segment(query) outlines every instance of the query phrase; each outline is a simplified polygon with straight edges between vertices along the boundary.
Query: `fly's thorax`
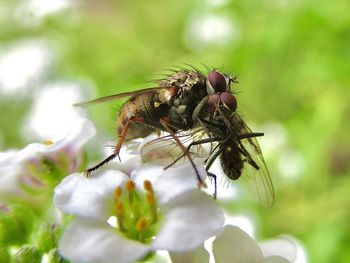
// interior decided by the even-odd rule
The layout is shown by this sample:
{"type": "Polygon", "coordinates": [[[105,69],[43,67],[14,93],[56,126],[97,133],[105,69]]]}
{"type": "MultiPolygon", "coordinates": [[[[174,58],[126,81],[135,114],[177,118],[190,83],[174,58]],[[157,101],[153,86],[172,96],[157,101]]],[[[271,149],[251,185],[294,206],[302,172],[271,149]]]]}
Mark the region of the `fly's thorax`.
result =
{"type": "Polygon", "coordinates": [[[158,82],[158,85],[162,87],[174,87],[181,88],[187,86],[187,87],[191,87],[199,83],[203,85],[206,85],[206,76],[198,71],[186,70],[181,70],[176,72],[175,72],[166,79],[162,80],[158,82]]]}
{"type": "Polygon", "coordinates": [[[169,106],[168,117],[171,125],[174,131],[179,130],[187,130],[193,128],[193,122],[192,118],[193,112],[195,108],[198,104],[206,95],[206,79],[204,75],[196,71],[188,71],[184,70],[175,73],[167,79],[160,82],[159,85],[166,85],[169,89],[163,89],[160,93],[160,99],[167,98],[166,102],[169,106]]]}

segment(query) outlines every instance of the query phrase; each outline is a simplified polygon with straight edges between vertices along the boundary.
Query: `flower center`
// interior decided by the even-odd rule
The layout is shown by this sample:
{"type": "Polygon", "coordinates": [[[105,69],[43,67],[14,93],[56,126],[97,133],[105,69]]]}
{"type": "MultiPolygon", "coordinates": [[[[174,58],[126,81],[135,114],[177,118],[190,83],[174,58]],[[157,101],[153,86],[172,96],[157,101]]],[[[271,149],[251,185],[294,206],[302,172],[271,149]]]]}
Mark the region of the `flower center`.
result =
{"type": "Polygon", "coordinates": [[[151,182],[147,180],[144,181],[144,191],[137,191],[135,183],[131,180],[127,180],[124,189],[119,186],[115,189],[114,196],[115,200],[114,203],[115,213],[119,230],[127,236],[128,238],[146,243],[152,240],[156,233],[158,225],[160,214],[153,188],[151,182]]]}
{"type": "Polygon", "coordinates": [[[51,140],[45,140],[41,143],[44,145],[49,146],[54,144],[55,143],[51,140]]]}

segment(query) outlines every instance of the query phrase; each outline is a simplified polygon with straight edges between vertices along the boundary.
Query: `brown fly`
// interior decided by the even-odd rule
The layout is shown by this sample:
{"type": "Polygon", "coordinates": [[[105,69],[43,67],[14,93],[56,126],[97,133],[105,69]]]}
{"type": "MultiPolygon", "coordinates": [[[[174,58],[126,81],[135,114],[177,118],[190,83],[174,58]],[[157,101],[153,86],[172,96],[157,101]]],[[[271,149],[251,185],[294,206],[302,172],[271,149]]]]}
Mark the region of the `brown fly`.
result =
{"type": "MultiPolygon", "coordinates": [[[[196,132],[205,134],[206,138],[197,140],[194,131],[189,135],[194,138],[187,148],[188,154],[193,146],[209,143],[216,145],[210,152],[205,164],[208,175],[214,178],[215,188],[214,196],[216,196],[216,175],[208,171],[215,160],[219,157],[224,172],[228,179],[235,180],[241,178],[241,181],[245,183],[250,193],[257,202],[263,206],[270,207],[274,201],[274,191],[272,182],[256,137],[263,136],[263,133],[256,133],[251,130],[236,111],[237,104],[235,96],[232,93],[228,92],[229,88],[222,88],[223,92],[217,92],[213,94],[208,94],[195,109],[194,114],[200,127],[196,132]]],[[[160,139],[157,139],[144,146],[143,155],[149,155],[149,149],[155,149],[160,139]]],[[[182,158],[184,154],[182,154],[166,167],[170,167],[182,158]]],[[[223,78],[220,79],[223,85],[223,78]]]]}
{"type": "Polygon", "coordinates": [[[236,80],[217,71],[213,70],[206,75],[193,67],[193,70],[183,69],[175,72],[165,79],[158,81],[156,87],[135,91],[112,95],[85,102],[75,104],[75,106],[81,106],[109,101],[119,99],[125,97],[130,97],[121,107],[117,117],[116,126],[118,141],[113,153],[105,159],[93,167],[87,169],[85,173],[88,176],[94,171],[116,157],[119,153],[124,141],[127,141],[138,138],[143,138],[156,131],[164,131],[169,132],[171,136],[176,142],[185,156],[189,159],[195,171],[197,177],[201,185],[205,185],[200,176],[188,150],[183,144],[176,134],[180,131],[187,131],[199,125],[200,116],[205,115],[207,110],[206,106],[211,94],[214,94],[229,91],[230,84],[236,80]]]}

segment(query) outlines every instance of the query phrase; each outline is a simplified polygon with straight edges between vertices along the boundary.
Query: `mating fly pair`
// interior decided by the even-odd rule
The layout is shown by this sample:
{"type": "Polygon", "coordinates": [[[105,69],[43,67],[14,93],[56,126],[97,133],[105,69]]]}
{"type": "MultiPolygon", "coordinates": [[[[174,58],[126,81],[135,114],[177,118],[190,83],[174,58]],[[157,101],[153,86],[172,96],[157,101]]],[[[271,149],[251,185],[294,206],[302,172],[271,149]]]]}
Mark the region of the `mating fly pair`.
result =
{"type": "MultiPolygon", "coordinates": [[[[205,182],[201,178],[194,162],[190,148],[196,145],[200,145],[209,143],[216,144],[211,150],[205,162],[208,175],[214,177],[215,185],[215,197],[216,195],[216,176],[208,171],[215,160],[220,157],[221,165],[226,176],[230,179],[235,180],[242,177],[254,199],[262,205],[267,207],[272,205],[274,198],[273,186],[258,143],[255,137],[262,136],[264,133],[255,133],[250,130],[236,111],[237,107],[237,101],[230,88],[231,84],[237,82],[236,79],[215,70],[209,71],[207,75],[194,68],[176,71],[165,79],[158,81],[156,87],[113,95],[85,102],[74,104],[80,106],[114,100],[125,97],[130,97],[121,107],[116,122],[117,134],[119,139],[113,153],[97,165],[88,169],[85,173],[88,175],[117,156],[124,142],[139,138],[144,138],[154,132],[163,131],[170,133],[169,138],[179,147],[182,153],[180,157],[174,159],[168,167],[175,164],[182,156],[187,157],[195,172],[200,186],[205,186],[205,182]],[[193,140],[186,148],[179,135],[184,132],[192,135],[193,140]],[[196,139],[195,133],[205,134],[206,138],[196,139]]],[[[164,137],[150,142],[142,147],[151,149],[166,138],[164,137]]]]}

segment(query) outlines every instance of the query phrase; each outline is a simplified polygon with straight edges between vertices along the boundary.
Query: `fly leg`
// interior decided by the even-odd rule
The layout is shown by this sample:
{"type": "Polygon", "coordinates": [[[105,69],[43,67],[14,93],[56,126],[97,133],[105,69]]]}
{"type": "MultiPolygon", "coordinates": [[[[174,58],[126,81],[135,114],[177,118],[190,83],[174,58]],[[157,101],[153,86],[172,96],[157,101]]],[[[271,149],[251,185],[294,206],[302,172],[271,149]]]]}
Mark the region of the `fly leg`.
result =
{"type": "Polygon", "coordinates": [[[214,149],[211,155],[206,162],[206,169],[208,176],[212,177],[214,180],[214,193],[213,195],[215,200],[217,196],[217,179],[216,175],[210,172],[209,171],[209,170],[211,166],[218,156],[222,153],[225,148],[226,147],[220,147],[220,143],[219,146],[218,151],[217,149],[215,153],[214,151],[215,151],[214,149]]]}
{"type": "Polygon", "coordinates": [[[245,161],[255,168],[257,170],[261,169],[260,168],[256,162],[252,159],[249,153],[241,143],[239,141],[239,146],[241,147],[238,147],[238,151],[244,156],[245,156],[244,162],[245,161]]]}
{"type": "Polygon", "coordinates": [[[237,136],[237,139],[240,140],[248,138],[252,138],[257,137],[264,136],[264,133],[258,132],[254,132],[250,133],[247,133],[241,134],[237,136]]]}
{"type": "Polygon", "coordinates": [[[212,177],[214,181],[214,192],[213,196],[215,200],[217,197],[217,176],[215,174],[208,171],[207,172],[208,176],[212,177]]]}
{"type": "MultiPolygon", "coordinates": [[[[210,143],[217,141],[219,141],[219,139],[211,138],[205,138],[207,139],[203,139],[196,141],[191,142],[187,147],[187,152],[189,152],[191,147],[197,145],[201,144],[210,143]]],[[[164,168],[165,169],[167,169],[172,166],[176,164],[180,159],[184,157],[185,153],[183,153],[171,163],[164,168]]]]}
{"type": "Polygon", "coordinates": [[[175,134],[170,127],[169,122],[170,121],[166,118],[162,118],[161,117],[160,122],[166,130],[166,131],[170,133],[170,134],[182,150],[184,154],[189,160],[194,170],[196,175],[199,182],[199,186],[202,187],[206,188],[207,186],[200,176],[197,168],[187,149],[175,134]]]}
{"type": "Polygon", "coordinates": [[[144,119],[141,117],[133,117],[129,119],[128,119],[125,125],[124,126],[118,141],[118,143],[115,147],[113,154],[112,154],[102,161],[96,165],[92,167],[87,169],[84,173],[87,176],[85,177],[89,177],[91,174],[93,172],[101,167],[107,163],[112,160],[117,156],[119,157],[119,153],[125,139],[130,123],[135,122],[144,122],[144,119]]]}

